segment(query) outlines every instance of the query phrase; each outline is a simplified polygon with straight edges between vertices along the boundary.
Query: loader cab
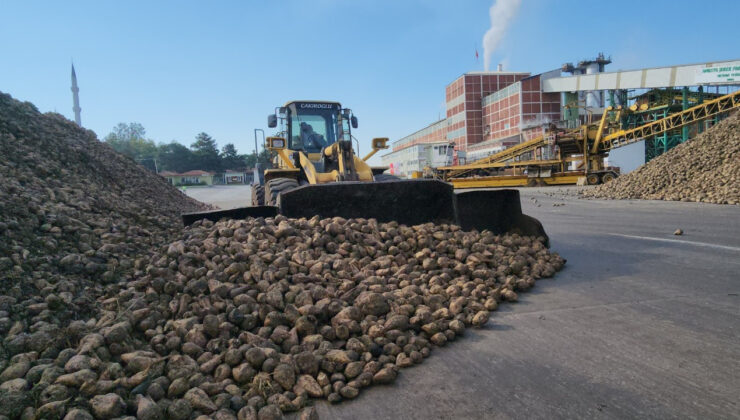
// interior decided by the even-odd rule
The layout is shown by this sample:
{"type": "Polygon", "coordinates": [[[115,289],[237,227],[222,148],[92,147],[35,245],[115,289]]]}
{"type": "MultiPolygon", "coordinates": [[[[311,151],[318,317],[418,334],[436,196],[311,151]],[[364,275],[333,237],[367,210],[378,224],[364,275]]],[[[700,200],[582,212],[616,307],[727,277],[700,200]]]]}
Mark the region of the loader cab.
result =
{"type": "Polygon", "coordinates": [[[295,101],[288,103],[274,114],[268,117],[268,126],[276,127],[279,119],[288,143],[287,147],[292,150],[299,150],[311,155],[320,153],[325,147],[342,140],[351,141],[351,128],[357,128],[357,120],[349,109],[342,109],[341,104],[336,102],[302,101],[295,101]]]}

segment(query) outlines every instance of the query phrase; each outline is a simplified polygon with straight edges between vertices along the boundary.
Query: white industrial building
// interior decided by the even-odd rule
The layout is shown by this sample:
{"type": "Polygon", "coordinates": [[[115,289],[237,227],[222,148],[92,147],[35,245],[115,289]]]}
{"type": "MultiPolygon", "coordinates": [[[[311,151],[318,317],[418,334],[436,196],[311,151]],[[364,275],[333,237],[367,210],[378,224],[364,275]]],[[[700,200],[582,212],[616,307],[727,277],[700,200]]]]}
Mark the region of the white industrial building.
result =
{"type": "Polygon", "coordinates": [[[389,172],[400,177],[410,177],[414,171],[421,171],[428,166],[434,168],[451,164],[450,157],[448,157],[448,147],[451,152],[451,147],[445,142],[439,142],[437,143],[431,143],[419,144],[386,154],[381,157],[383,165],[389,167],[389,172]]]}
{"type": "Polygon", "coordinates": [[[447,122],[443,119],[432,124],[410,135],[393,142],[391,146],[393,151],[381,156],[383,165],[388,167],[391,174],[403,177],[410,177],[414,171],[422,171],[426,167],[437,167],[451,164],[452,150],[449,142],[446,138],[447,128],[447,122]]]}

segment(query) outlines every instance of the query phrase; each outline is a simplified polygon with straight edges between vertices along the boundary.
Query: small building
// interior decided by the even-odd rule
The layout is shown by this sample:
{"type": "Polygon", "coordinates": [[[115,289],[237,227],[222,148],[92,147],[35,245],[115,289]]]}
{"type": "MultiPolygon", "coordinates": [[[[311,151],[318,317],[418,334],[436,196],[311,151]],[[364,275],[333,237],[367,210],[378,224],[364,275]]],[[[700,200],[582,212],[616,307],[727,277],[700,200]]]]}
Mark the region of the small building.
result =
{"type": "Polygon", "coordinates": [[[433,142],[414,144],[410,146],[402,147],[394,151],[380,156],[384,166],[388,166],[390,174],[402,177],[411,177],[414,172],[422,172],[426,166],[434,168],[451,165],[453,157],[452,147],[446,140],[433,142]]]}
{"type": "Polygon", "coordinates": [[[192,170],[184,173],[178,173],[167,171],[160,172],[160,175],[167,179],[171,185],[176,186],[210,185],[214,184],[215,173],[199,170],[192,170]]]}
{"type": "Polygon", "coordinates": [[[227,185],[234,184],[251,184],[253,177],[253,170],[249,168],[244,169],[235,169],[225,170],[223,174],[223,183],[227,185]]]}

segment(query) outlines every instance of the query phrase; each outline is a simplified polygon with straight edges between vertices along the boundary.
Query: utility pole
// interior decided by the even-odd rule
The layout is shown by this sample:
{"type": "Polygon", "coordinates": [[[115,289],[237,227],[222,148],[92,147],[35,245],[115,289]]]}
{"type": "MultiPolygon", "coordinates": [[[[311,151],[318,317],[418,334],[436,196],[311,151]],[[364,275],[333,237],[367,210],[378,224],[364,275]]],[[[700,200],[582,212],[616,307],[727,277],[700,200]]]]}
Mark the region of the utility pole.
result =
{"type": "Polygon", "coordinates": [[[258,142],[257,131],[262,132],[263,140],[263,149],[264,147],[264,136],[265,138],[264,130],[256,128],[257,129],[254,129],[255,150],[255,154],[257,157],[258,153],[258,142]]]}

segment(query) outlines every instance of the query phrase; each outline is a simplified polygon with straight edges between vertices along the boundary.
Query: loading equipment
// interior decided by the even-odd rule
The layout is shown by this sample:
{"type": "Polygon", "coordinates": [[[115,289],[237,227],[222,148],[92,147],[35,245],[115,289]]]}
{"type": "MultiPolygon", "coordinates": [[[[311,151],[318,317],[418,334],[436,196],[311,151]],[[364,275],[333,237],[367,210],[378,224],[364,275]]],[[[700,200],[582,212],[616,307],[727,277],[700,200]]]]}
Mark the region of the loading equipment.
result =
{"type": "Polygon", "coordinates": [[[276,113],[268,116],[268,126],[275,129],[280,124],[279,135],[266,138],[267,147],[273,154],[272,168],[260,173],[252,189],[252,206],[234,209],[182,214],[185,226],[203,219],[215,221],[225,218],[270,217],[279,214],[296,218],[313,216],[376,219],[382,222],[395,221],[402,224],[413,225],[430,222],[458,224],[464,229],[490,230],[496,233],[514,232],[548,238],[538,220],[522,214],[518,190],[464,192],[456,194],[451,184],[440,180],[426,179],[402,180],[384,173],[387,167],[372,167],[366,162],[379,150],[386,149],[388,138],[373,138],[371,152],[362,158],[357,156],[352,146],[351,130],[358,127],[357,118],[350,109],[344,108],[338,102],[310,101],[292,101],[276,109],[276,113]]]}
{"type": "Polygon", "coordinates": [[[607,107],[598,125],[585,125],[573,130],[560,129],[552,125],[545,134],[469,164],[437,168],[433,177],[452,183],[455,188],[472,188],[575,184],[579,182],[594,184],[608,182],[618,176],[617,171],[603,166],[603,162],[611,150],[678,130],[688,126],[726,113],[740,107],[740,90],[648,122],[633,128],[623,129],[620,123],[624,115],[635,111],[618,107],[607,107]]]}

